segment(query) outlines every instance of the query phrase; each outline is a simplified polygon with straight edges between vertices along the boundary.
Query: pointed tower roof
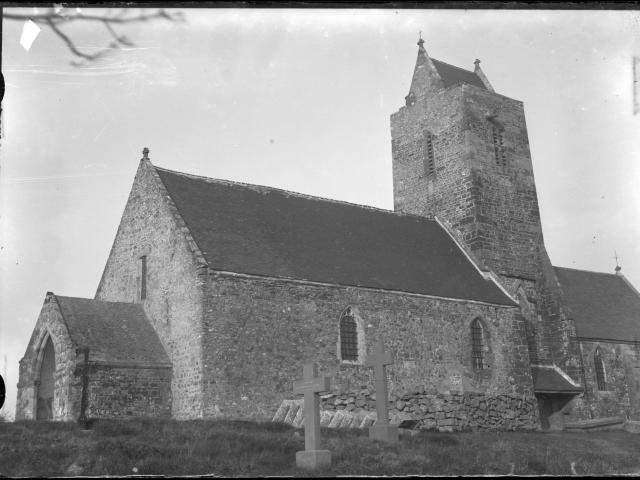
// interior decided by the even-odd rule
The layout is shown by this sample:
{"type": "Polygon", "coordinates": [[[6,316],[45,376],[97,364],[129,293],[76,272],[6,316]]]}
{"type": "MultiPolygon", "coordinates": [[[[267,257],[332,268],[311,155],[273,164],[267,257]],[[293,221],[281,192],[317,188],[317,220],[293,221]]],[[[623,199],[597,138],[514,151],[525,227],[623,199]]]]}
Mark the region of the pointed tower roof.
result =
{"type": "Polygon", "coordinates": [[[474,72],[463,69],[432,58],[432,61],[436,68],[444,84],[445,88],[458,83],[465,83],[476,86],[483,89],[487,89],[487,88],[478,75],[474,72]]]}
{"type": "Polygon", "coordinates": [[[478,62],[474,71],[470,71],[435,59],[430,57],[424,47],[424,41],[421,36],[417,44],[419,48],[415,66],[409,95],[407,97],[407,104],[410,104],[410,97],[417,97],[422,96],[430,90],[437,89],[446,88],[459,83],[466,83],[487,90],[493,91],[487,79],[479,68],[478,62]]]}

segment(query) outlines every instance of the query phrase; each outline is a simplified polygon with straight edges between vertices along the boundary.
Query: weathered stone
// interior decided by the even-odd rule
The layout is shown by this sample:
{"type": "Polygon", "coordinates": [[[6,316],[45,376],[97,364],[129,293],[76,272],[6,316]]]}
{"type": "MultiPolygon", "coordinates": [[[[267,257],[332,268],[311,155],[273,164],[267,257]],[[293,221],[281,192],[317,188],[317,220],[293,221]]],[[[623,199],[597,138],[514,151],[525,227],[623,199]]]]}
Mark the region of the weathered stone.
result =
{"type": "Polygon", "coordinates": [[[289,407],[289,409],[285,418],[284,422],[291,425],[293,424],[295,419],[298,412],[301,408],[302,406],[302,402],[298,401],[294,402],[292,402],[289,407]]]}
{"type": "Polygon", "coordinates": [[[361,424],[361,428],[368,428],[372,425],[377,421],[377,415],[375,411],[372,411],[365,415],[361,424]]]}
{"type": "Polygon", "coordinates": [[[337,410],[333,416],[328,426],[330,428],[338,428],[341,424],[346,415],[346,411],[344,410],[337,410]]]}
{"type": "Polygon", "coordinates": [[[329,411],[325,410],[321,410],[320,413],[320,423],[321,427],[328,427],[333,417],[333,413],[329,411]]]}
{"type": "Polygon", "coordinates": [[[344,415],[340,423],[336,428],[349,428],[353,422],[354,420],[354,416],[350,411],[344,410],[344,415]]]}

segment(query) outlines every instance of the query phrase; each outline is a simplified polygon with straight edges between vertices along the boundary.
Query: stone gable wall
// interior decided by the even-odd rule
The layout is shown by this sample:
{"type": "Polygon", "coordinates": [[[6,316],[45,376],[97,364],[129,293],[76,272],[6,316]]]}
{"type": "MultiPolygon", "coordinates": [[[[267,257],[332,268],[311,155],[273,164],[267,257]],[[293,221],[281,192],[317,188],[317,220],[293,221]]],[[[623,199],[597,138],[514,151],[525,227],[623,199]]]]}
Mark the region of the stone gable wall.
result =
{"type": "Polygon", "coordinates": [[[393,352],[395,365],[389,369],[390,393],[397,396],[430,388],[446,391],[456,390],[485,392],[489,395],[512,394],[533,397],[524,322],[517,308],[507,308],[352,287],[315,285],[292,281],[212,273],[205,305],[204,365],[205,417],[218,415],[254,418],[271,418],[282,401],[292,396],[292,382],[300,378],[303,363],[313,361],[319,363],[321,374],[331,376],[336,393],[362,385],[373,385],[371,369],[338,361],[339,317],[346,307],[351,306],[364,325],[364,341],[370,350],[379,335],[384,337],[386,348],[393,352]],[[488,350],[485,355],[490,368],[477,372],[472,369],[471,357],[470,322],[477,317],[481,318],[487,334],[488,350]]]}
{"type": "Polygon", "coordinates": [[[176,212],[171,209],[165,190],[152,166],[143,160],[138,171],[101,281],[95,299],[109,301],[140,302],[138,295],[140,280],[140,255],[147,255],[147,298],[142,302],[146,313],[173,363],[172,398],[172,414],[177,419],[198,418],[202,412],[202,380],[201,357],[202,313],[202,284],[198,275],[199,263],[195,260],[185,227],[176,220],[176,212]]]}
{"type": "Polygon", "coordinates": [[[75,347],[64,323],[55,297],[48,295],[42,308],[24,356],[20,361],[16,411],[15,420],[28,420],[36,418],[36,405],[37,384],[39,380],[39,367],[46,338],[50,335],[53,341],[55,361],[54,388],[54,395],[52,408],[54,420],[69,421],[77,419],[79,415],[81,386],[80,379],[74,375],[77,358],[75,347]]]}

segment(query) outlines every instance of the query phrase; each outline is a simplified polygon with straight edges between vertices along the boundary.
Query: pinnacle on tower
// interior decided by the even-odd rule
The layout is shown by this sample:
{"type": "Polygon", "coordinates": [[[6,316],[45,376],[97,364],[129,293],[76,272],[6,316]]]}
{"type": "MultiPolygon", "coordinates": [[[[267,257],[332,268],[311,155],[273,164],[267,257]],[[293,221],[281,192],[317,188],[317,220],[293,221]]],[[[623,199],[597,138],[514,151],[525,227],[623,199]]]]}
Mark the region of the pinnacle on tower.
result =
{"type": "Polygon", "coordinates": [[[149,159],[148,155],[150,151],[147,147],[144,147],[142,152],[143,156],[142,160],[147,160],[149,159]]]}
{"type": "Polygon", "coordinates": [[[425,56],[426,56],[426,51],[424,47],[424,43],[425,43],[421,35],[421,30],[419,34],[419,39],[417,43],[418,47],[419,45],[418,56],[419,58],[425,56]]]}
{"type": "Polygon", "coordinates": [[[489,91],[494,92],[494,90],[488,79],[485,75],[480,66],[481,61],[479,59],[475,59],[474,64],[474,73],[480,78],[482,82],[489,91]]]}

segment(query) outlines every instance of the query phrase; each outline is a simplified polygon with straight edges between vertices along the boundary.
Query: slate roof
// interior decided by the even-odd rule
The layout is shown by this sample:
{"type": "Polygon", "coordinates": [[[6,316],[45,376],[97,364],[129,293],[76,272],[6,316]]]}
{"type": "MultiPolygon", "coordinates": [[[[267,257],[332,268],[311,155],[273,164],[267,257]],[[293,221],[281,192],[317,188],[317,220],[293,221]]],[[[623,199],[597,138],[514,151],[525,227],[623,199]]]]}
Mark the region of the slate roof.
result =
{"type": "Polygon", "coordinates": [[[583,391],[582,387],[574,385],[561,375],[556,369],[547,367],[535,366],[531,366],[531,371],[533,379],[534,389],[535,393],[579,393],[583,391]]]}
{"type": "Polygon", "coordinates": [[[302,195],[276,189],[192,176],[155,167],[161,179],[210,267],[222,271],[306,280],[334,284],[359,286],[508,305],[515,305],[492,281],[484,279],[442,227],[435,221],[373,208],[302,195]]]}
{"type": "Polygon", "coordinates": [[[640,341],[640,297],[621,275],[610,274],[564,268],[554,267],[555,272],[573,316],[578,336],[584,338],[620,341],[640,341]]]}
{"type": "Polygon", "coordinates": [[[486,90],[486,87],[480,78],[472,71],[466,70],[432,58],[430,58],[436,68],[446,88],[461,82],[476,86],[486,90]]]}
{"type": "Polygon", "coordinates": [[[89,348],[90,352],[89,356],[91,361],[103,361],[133,363],[148,363],[171,366],[170,361],[156,333],[147,318],[143,308],[140,304],[117,302],[109,302],[73,297],[55,296],[72,340],[78,348],[89,348]]]}

